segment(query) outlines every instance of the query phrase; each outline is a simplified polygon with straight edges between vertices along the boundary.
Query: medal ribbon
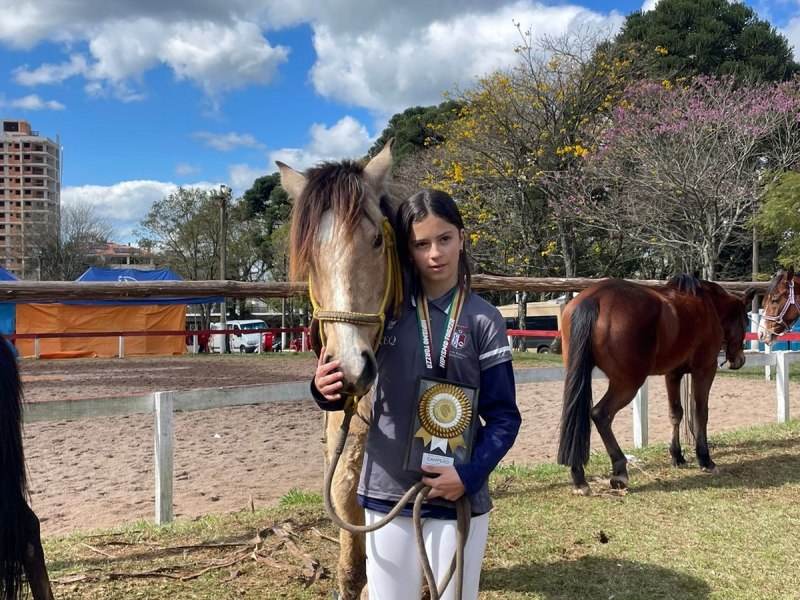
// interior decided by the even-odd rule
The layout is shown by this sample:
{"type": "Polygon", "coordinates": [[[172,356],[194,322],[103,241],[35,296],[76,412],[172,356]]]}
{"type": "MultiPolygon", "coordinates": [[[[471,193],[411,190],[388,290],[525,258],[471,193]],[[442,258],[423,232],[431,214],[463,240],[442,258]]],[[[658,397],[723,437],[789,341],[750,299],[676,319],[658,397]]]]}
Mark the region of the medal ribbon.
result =
{"type": "MultiPolygon", "coordinates": [[[[437,366],[445,373],[451,339],[467,296],[462,287],[458,285],[448,308],[448,316],[442,336],[442,343],[437,366]]],[[[433,359],[431,321],[427,298],[423,290],[417,298],[417,312],[420,336],[426,367],[430,370],[434,369],[433,359]]]]}

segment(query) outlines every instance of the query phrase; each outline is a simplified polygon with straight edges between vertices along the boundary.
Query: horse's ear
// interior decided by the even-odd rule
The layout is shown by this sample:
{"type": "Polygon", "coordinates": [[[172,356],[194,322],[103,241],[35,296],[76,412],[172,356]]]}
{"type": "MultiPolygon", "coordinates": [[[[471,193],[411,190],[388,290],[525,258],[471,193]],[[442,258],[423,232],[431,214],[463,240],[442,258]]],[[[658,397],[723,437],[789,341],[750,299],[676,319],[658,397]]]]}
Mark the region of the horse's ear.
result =
{"type": "Polygon", "coordinates": [[[791,265],[788,270],[786,274],[786,280],[788,281],[792,280],[795,274],[794,267],[795,266],[791,265]]]}
{"type": "Polygon", "coordinates": [[[386,178],[392,165],[392,149],[394,141],[392,137],[384,146],[380,152],[369,161],[364,170],[365,173],[376,185],[381,186],[386,178]]]}
{"type": "Polygon", "coordinates": [[[307,182],[305,176],[299,173],[284,163],[276,161],[280,173],[281,185],[290,197],[296,199],[300,197],[304,189],[307,182]]]}

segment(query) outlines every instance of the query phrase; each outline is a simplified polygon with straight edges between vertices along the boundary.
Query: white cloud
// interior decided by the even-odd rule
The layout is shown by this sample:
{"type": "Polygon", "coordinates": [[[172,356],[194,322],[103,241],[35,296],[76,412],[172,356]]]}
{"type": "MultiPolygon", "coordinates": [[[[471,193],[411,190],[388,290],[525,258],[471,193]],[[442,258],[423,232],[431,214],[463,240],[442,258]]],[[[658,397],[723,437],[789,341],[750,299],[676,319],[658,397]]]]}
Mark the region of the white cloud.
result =
{"type": "Polygon", "coordinates": [[[44,64],[32,70],[28,70],[27,66],[14,69],[13,73],[13,77],[16,83],[25,86],[32,86],[59,83],[71,77],[80,75],[85,76],[90,72],[85,57],[78,54],[74,54],[70,56],[69,61],[59,64],[44,64]]]}
{"type": "Polygon", "coordinates": [[[340,160],[346,158],[354,159],[363,157],[371,145],[372,139],[365,126],[350,116],[346,116],[330,127],[317,123],[313,124],[310,131],[311,142],[302,148],[285,148],[274,151],[269,154],[270,174],[276,170],[272,167],[278,159],[297,170],[303,170],[319,162],[327,160],[340,160]]]}
{"type": "Polygon", "coordinates": [[[44,100],[36,94],[10,100],[6,100],[4,97],[0,96],[0,107],[5,107],[15,109],[36,111],[41,110],[63,110],[67,107],[60,102],[53,100],[44,100]]]}
{"type": "Polygon", "coordinates": [[[358,159],[365,155],[373,141],[365,126],[352,117],[346,116],[330,127],[317,123],[312,125],[309,132],[310,142],[302,148],[283,148],[269,153],[266,167],[256,167],[246,164],[236,164],[228,166],[229,178],[235,195],[240,195],[250,188],[256,179],[277,172],[276,161],[281,161],[300,171],[326,160],[358,159]]]}
{"type": "Polygon", "coordinates": [[[646,12],[654,9],[659,0],[645,0],[641,8],[641,12],[646,12]]]}
{"type": "Polygon", "coordinates": [[[796,17],[789,20],[786,26],[780,29],[779,32],[784,35],[787,39],[790,47],[792,47],[795,60],[797,60],[800,55],[800,17],[796,17]]]}
{"type": "MultiPolygon", "coordinates": [[[[412,105],[440,102],[442,90],[469,85],[474,77],[514,62],[513,46],[518,40],[512,21],[539,33],[557,34],[579,23],[618,27],[623,18],[615,11],[605,16],[573,4],[545,5],[533,0],[436,0],[407,0],[401,3],[387,0],[249,0],[199,0],[188,5],[180,0],[163,0],[157,3],[129,0],[95,3],[78,0],[43,0],[22,5],[0,20],[0,43],[28,48],[44,40],[64,44],[65,62],[21,67],[14,72],[15,81],[25,85],[55,84],[70,77],[84,77],[86,92],[96,96],[114,96],[127,102],[144,98],[144,74],[160,65],[170,68],[177,80],[186,80],[203,89],[214,108],[221,93],[253,85],[266,85],[273,81],[280,66],[288,61],[290,49],[269,43],[267,32],[286,26],[303,24],[312,28],[317,60],[309,76],[317,92],[325,98],[389,114],[412,105]]],[[[643,0],[646,7],[655,0],[643,0]]]]}
{"type": "Polygon", "coordinates": [[[413,30],[404,30],[391,20],[380,20],[364,31],[356,33],[337,31],[326,25],[315,26],[314,43],[318,59],[312,70],[311,79],[316,89],[322,96],[345,103],[391,114],[413,105],[435,104],[442,101],[442,92],[456,86],[469,87],[475,78],[496,69],[510,66],[515,61],[514,46],[521,41],[514,27],[516,21],[525,29],[530,29],[533,36],[556,35],[578,26],[601,29],[618,27],[623,18],[616,11],[607,17],[574,5],[546,6],[531,2],[520,1],[490,10],[459,10],[444,18],[422,22],[413,30]]]}
{"type": "Polygon", "coordinates": [[[183,177],[194,174],[198,173],[202,170],[198,166],[187,163],[177,163],[174,168],[174,171],[177,176],[183,177]]]}
{"type": "Polygon", "coordinates": [[[245,164],[233,164],[228,167],[229,179],[229,184],[233,191],[234,196],[241,196],[245,191],[251,187],[256,179],[275,172],[277,168],[261,168],[255,167],[245,164]]]}
{"type": "Polygon", "coordinates": [[[94,207],[98,216],[108,219],[113,225],[118,239],[112,240],[119,243],[135,242],[133,230],[147,214],[153,203],[166,197],[178,188],[172,183],[142,180],[136,181],[127,181],[108,186],[89,185],[73,187],[65,187],[62,191],[61,202],[66,205],[75,202],[82,202],[94,207]]]}
{"type": "Polygon", "coordinates": [[[207,21],[159,19],[148,16],[132,20],[109,19],[78,34],[88,43],[88,55],[73,51],[66,62],[58,64],[43,64],[32,68],[27,65],[13,70],[16,83],[29,86],[60,83],[71,77],[82,77],[87,80],[86,91],[91,95],[112,95],[125,100],[141,99],[144,95],[134,87],[140,85],[146,72],[160,65],[169,66],[177,80],[187,80],[204,90],[212,99],[221,93],[251,85],[265,85],[275,77],[278,67],[288,60],[289,49],[283,46],[271,46],[256,23],[224,19],[217,22],[207,21]]]}
{"type": "Polygon", "coordinates": [[[194,132],[191,137],[202,140],[205,146],[224,152],[228,152],[241,147],[250,148],[259,148],[264,147],[251,134],[239,134],[232,132],[221,134],[217,134],[209,132],[194,132]]]}

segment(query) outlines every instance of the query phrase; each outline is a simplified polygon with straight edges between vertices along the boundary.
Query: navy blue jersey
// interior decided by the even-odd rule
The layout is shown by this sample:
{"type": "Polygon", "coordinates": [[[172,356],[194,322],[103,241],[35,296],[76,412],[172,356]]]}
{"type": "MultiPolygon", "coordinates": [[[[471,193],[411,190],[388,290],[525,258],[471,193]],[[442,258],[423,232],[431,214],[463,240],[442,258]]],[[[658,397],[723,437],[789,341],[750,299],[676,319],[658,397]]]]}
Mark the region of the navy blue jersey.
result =
{"type": "MultiPolygon", "coordinates": [[[[399,320],[387,323],[378,353],[378,376],[374,385],[372,418],[358,492],[364,505],[377,510],[390,506],[420,479],[418,474],[404,470],[405,452],[412,433],[418,376],[434,376],[479,388],[476,430],[470,462],[456,467],[471,502],[473,514],[488,512],[492,506],[488,488],[488,476],[514,443],[521,421],[516,401],[511,351],[504,321],[497,309],[475,294],[469,294],[450,339],[446,373],[429,371],[425,366],[414,299],[407,301],[399,320]]],[[[438,357],[449,306],[453,291],[429,302],[434,357],[438,357]]],[[[452,502],[438,498],[427,502],[432,510],[429,516],[449,515],[449,510],[441,514],[435,507],[451,508],[452,502]]],[[[342,402],[324,402],[317,392],[314,396],[323,409],[341,409],[342,402]]]]}

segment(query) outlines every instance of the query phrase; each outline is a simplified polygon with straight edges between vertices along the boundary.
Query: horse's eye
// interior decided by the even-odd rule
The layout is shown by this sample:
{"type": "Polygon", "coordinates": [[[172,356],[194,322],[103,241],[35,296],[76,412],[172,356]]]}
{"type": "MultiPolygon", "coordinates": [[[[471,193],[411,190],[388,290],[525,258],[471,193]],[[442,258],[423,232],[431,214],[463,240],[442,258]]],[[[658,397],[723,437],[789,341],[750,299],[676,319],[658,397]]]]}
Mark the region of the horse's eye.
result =
{"type": "Polygon", "coordinates": [[[381,247],[383,243],[383,235],[380,233],[378,233],[375,238],[373,243],[373,247],[377,249],[381,247]]]}

